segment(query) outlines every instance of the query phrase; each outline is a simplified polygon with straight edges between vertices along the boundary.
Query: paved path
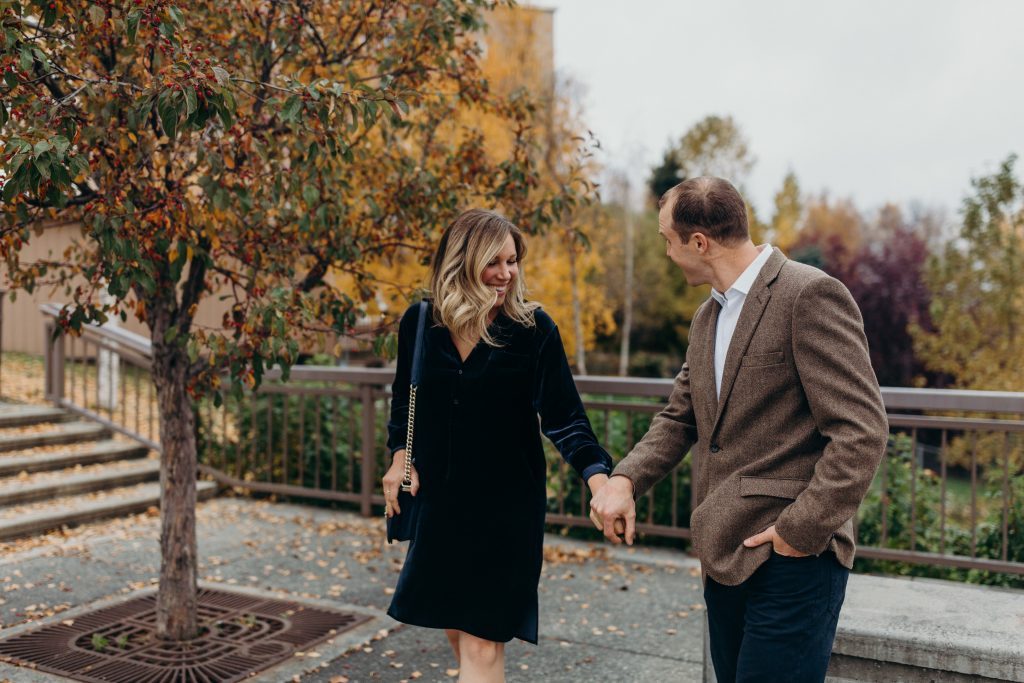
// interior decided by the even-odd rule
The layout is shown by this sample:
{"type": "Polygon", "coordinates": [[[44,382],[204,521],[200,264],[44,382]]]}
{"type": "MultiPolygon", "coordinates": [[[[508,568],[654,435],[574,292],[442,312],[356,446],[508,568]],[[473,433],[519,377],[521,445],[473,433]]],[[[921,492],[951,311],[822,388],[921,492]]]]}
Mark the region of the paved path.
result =
{"type": "MultiPolygon", "coordinates": [[[[305,506],[235,498],[219,498],[199,505],[200,580],[363,607],[378,611],[376,639],[345,654],[323,646],[321,657],[278,669],[258,680],[337,683],[371,681],[454,681],[454,662],[442,632],[402,626],[383,616],[404,557],[405,544],[386,545],[383,538],[383,520],[366,520],[355,514],[305,506]],[[307,671],[319,661],[319,670],[307,671]]],[[[639,682],[700,681],[703,611],[697,563],[679,551],[651,549],[620,549],[548,535],[541,586],[541,643],[537,646],[514,642],[508,646],[508,682],[537,681],[639,682]]],[[[0,545],[0,629],[53,616],[89,603],[154,585],[158,570],[158,518],[152,514],[85,526],[62,534],[0,545]]],[[[0,680],[51,680],[0,666],[0,680]]]]}

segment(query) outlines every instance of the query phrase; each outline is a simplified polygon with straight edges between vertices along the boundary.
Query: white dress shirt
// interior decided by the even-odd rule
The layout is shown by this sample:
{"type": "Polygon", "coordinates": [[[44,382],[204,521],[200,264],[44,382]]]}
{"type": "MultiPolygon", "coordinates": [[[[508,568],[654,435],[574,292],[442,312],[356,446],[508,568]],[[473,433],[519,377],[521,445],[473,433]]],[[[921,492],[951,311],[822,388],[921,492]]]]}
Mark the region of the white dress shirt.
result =
{"type": "Polygon", "coordinates": [[[729,347],[747,295],[761,270],[774,250],[768,243],[758,247],[760,253],[736,280],[730,288],[723,294],[712,288],[712,297],[720,304],[721,308],[717,322],[714,359],[716,386],[716,396],[720,396],[721,387],[726,359],[729,347]]]}

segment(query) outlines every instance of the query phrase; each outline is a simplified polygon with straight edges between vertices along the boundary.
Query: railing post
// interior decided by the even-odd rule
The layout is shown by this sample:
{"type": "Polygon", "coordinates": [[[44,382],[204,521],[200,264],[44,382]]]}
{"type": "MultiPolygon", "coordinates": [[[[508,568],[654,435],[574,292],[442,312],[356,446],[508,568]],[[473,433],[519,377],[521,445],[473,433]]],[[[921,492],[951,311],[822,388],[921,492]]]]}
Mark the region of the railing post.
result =
{"type": "Polygon", "coordinates": [[[372,516],[372,498],[376,476],[375,469],[376,410],[373,386],[369,384],[363,384],[360,390],[362,405],[362,440],[361,449],[362,455],[361,478],[361,512],[363,516],[368,517],[372,516]]]}
{"type": "Polygon", "coordinates": [[[54,336],[57,327],[53,321],[47,321],[44,325],[44,338],[45,350],[44,355],[45,373],[44,384],[45,398],[54,403],[58,403],[64,398],[64,353],[63,334],[54,336]]]}

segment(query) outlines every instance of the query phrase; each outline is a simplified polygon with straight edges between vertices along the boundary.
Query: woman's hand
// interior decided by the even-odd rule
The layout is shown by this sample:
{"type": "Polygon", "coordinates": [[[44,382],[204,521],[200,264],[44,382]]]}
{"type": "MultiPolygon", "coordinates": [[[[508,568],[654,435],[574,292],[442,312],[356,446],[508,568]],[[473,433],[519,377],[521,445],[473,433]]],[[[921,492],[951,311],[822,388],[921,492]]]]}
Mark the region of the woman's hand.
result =
{"type": "MultiPolygon", "coordinates": [[[[395,451],[392,464],[382,480],[385,500],[385,510],[386,518],[402,513],[398,503],[398,495],[404,476],[404,471],[406,452],[405,448],[395,451]]],[[[419,476],[414,466],[410,467],[411,487],[410,493],[414,496],[419,492],[419,476]]]]}
{"type": "Polygon", "coordinates": [[[604,484],[606,484],[609,478],[608,474],[598,473],[590,476],[586,482],[592,496],[596,494],[604,484]]]}

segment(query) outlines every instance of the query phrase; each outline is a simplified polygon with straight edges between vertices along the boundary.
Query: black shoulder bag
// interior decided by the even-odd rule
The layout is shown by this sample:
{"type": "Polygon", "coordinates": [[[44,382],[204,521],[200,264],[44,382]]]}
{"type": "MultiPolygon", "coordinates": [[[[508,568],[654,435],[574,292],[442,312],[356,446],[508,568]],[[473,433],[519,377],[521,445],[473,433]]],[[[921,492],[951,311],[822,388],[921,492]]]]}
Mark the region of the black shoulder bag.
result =
{"type": "Polygon", "coordinates": [[[404,469],[404,475],[398,494],[398,502],[401,513],[387,518],[387,542],[411,540],[415,529],[418,510],[416,498],[410,493],[411,485],[411,470],[413,459],[413,447],[416,395],[422,369],[423,337],[428,306],[427,301],[421,301],[420,305],[414,346],[410,379],[408,417],[404,469]]]}

